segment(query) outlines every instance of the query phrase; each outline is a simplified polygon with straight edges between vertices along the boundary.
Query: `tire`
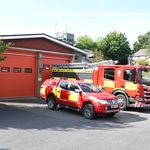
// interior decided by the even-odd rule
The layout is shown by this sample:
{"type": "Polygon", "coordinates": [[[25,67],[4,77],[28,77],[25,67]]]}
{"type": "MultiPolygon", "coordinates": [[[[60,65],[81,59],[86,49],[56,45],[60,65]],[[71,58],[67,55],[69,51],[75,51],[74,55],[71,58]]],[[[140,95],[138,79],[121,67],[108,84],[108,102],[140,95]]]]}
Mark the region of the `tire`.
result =
{"type": "Polygon", "coordinates": [[[123,110],[126,110],[127,108],[127,97],[126,99],[125,95],[121,94],[117,94],[119,95],[115,95],[117,96],[119,101],[121,101],[121,103],[122,103],[120,107],[122,111],[123,110]]]}
{"type": "Polygon", "coordinates": [[[57,108],[57,104],[55,98],[51,96],[48,98],[47,104],[49,109],[51,110],[55,110],[57,108]]]}
{"type": "Polygon", "coordinates": [[[83,116],[87,119],[94,119],[96,115],[94,108],[95,107],[91,104],[85,104],[83,108],[83,116]]]}

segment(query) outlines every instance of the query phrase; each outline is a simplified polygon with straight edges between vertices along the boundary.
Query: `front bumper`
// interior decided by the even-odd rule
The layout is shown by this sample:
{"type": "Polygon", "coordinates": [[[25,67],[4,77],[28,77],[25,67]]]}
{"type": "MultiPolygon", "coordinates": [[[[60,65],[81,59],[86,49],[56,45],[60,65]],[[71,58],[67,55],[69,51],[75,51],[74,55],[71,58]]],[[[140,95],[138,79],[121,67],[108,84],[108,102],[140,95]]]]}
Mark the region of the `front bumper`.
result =
{"type": "Polygon", "coordinates": [[[97,114],[98,113],[106,113],[104,114],[112,113],[116,113],[120,111],[121,109],[120,110],[120,105],[118,104],[113,105],[103,104],[105,105],[98,104],[95,110],[97,114]]]}

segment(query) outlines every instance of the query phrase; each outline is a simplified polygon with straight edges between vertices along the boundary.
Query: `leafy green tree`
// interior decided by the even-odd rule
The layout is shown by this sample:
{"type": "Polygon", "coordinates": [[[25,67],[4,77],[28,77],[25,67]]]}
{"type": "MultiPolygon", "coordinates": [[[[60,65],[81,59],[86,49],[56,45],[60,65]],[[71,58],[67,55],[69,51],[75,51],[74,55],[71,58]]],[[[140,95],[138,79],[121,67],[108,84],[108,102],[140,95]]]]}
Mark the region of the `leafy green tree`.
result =
{"type": "Polygon", "coordinates": [[[150,32],[147,32],[146,34],[138,36],[138,40],[133,44],[133,48],[134,52],[138,51],[140,49],[150,49],[150,32]]]}
{"type": "Polygon", "coordinates": [[[12,44],[10,43],[5,43],[4,41],[0,40],[0,61],[4,61],[6,57],[7,56],[2,56],[1,54],[5,52],[12,44]]]}
{"type": "Polygon", "coordinates": [[[92,50],[94,45],[93,46],[94,43],[92,39],[93,38],[88,37],[90,36],[85,35],[83,36],[81,36],[77,39],[76,44],[75,46],[81,49],[85,49],[92,50]]]}
{"type": "Polygon", "coordinates": [[[95,48],[93,51],[94,55],[93,62],[97,62],[103,60],[104,57],[103,54],[99,49],[95,48]]]}
{"type": "Polygon", "coordinates": [[[104,59],[107,59],[118,60],[120,64],[126,64],[128,59],[127,59],[130,53],[131,53],[131,49],[130,48],[129,43],[125,35],[126,34],[124,34],[120,32],[114,31],[107,34],[104,38],[97,41],[97,45],[98,47],[102,52],[104,56],[104,59]]]}
{"type": "Polygon", "coordinates": [[[149,61],[143,60],[139,60],[135,62],[138,64],[141,65],[149,65],[149,61]]]}

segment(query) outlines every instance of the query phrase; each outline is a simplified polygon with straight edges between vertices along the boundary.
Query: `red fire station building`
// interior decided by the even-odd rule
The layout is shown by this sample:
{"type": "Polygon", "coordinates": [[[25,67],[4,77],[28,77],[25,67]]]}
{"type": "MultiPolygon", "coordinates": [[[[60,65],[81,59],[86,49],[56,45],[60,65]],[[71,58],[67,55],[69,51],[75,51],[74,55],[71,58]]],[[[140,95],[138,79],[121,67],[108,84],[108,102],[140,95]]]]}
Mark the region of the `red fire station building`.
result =
{"type": "Polygon", "coordinates": [[[1,62],[0,63],[0,98],[26,97],[35,97],[39,96],[39,90],[41,83],[42,82],[46,79],[51,77],[51,72],[52,64],[68,63],[80,61],[87,56],[87,52],[65,43],[45,34],[22,34],[20,35],[4,35],[0,36],[0,39],[6,42],[10,42],[13,44],[4,54],[6,57],[5,61],[1,62]]]}

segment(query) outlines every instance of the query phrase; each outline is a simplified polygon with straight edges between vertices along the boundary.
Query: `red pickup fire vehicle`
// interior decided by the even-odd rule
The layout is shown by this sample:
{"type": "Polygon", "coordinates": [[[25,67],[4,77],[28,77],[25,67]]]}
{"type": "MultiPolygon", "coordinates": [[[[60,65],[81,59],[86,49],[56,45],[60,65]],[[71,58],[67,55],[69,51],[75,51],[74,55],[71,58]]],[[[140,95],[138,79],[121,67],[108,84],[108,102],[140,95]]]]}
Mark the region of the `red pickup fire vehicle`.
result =
{"type": "Polygon", "coordinates": [[[75,80],[75,81],[63,79],[56,79],[50,78],[52,79],[47,79],[41,86],[41,88],[40,93],[42,98],[47,102],[48,106],[49,109],[53,110],[57,108],[57,105],[65,107],[70,108],[77,110],[81,110],[82,111],[85,118],[89,119],[93,119],[96,115],[97,114],[101,114],[106,115],[113,116],[120,111],[120,106],[117,97],[109,93],[103,91],[98,87],[92,83],[88,83],[84,81],[79,81],[75,80]]]}

